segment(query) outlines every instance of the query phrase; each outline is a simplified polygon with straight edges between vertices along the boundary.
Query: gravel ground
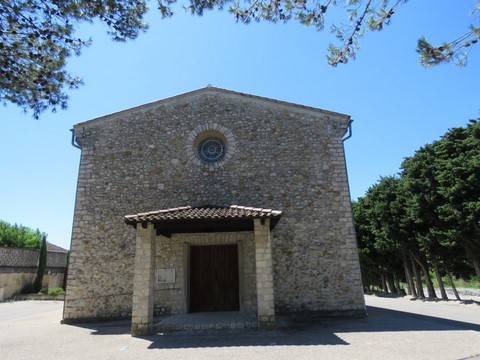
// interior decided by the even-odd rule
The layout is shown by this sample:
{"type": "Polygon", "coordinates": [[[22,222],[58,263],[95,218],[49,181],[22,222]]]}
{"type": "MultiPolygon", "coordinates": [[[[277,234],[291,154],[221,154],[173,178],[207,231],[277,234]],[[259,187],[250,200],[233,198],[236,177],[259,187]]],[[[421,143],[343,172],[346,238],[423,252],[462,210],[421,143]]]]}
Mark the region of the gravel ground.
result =
{"type": "MultiPolygon", "coordinates": [[[[457,291],[459,295],[462,300],[472,300],[480,302],[480,289],[468,288],[457,288],[457,291]]],[[[455,299],[455,296],[451,288],[445,288],[446,292],[449,298],[455,299]]],[[[436,288],[437,295],[439,295],[441,290],[437,289],[436,288]]]]}
{"type": "Polygon", "coordinates": [[[423,359],[448,360],[459,359],[480,360],[480,312],[469,306],[449,306],[433,302],[408,301],[404,298],[397,299],[366,296],[369,317],[356,319],[322,318],[299,318],[279,317],[279,329],[266,332],[251,330],[241,334],[173,335],[156,335],[132,339],[128,321],[66,325],[60,325],[63,302],[32,301],[0,303],[0,360],[68,359],[159,359],[184,360],[188,359],[203,360],[228,359],[251,360],[354,359],[423,359]]]}
{"type": "MultiPolygon", "coordinates": [[[[445,288],[446,292],[449,299],[448,302],[450,302],[459,304],[468,305],[472,303],[476,303],[480,306],[480,289],[470,288],[457,288],[457,291],[462,301],[457,301],[453,292],[451,288],[445,288]]],[[[448,301],[441,300],[441,294],[439,288],[435,288],[438,299],[433,301],[441,301],[446,302],[448,301]]],[[[427,295],[427,290],[428,289],[424,288],[425,295],[427,295]]],[[[410,296],[406,296],[410,298],[410,296]]]]}

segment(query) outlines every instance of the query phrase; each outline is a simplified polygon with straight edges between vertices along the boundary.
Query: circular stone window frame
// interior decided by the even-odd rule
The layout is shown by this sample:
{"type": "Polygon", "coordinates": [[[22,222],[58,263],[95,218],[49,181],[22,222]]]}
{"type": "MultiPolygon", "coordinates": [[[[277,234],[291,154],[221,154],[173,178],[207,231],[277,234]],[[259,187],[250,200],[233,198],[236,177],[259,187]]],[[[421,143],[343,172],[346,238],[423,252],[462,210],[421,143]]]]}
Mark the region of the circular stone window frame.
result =
{"type": "Polygon", "coordinates": [[[226,164],[236,151],[236,144],[233,133],[229,129],[214,122],[208,122],[208,123],[200,125],[190,132],[187,138],[187,152],[190,160],[196,164],[207,168],[210,170],[218,169],[226,164]],[[210,138],[217,139],[224,144],[225,148],[223,156],[217,161],[206,161],[202,159],[199,153],[200,149],[199,148],[200,144],[210,138]]]}

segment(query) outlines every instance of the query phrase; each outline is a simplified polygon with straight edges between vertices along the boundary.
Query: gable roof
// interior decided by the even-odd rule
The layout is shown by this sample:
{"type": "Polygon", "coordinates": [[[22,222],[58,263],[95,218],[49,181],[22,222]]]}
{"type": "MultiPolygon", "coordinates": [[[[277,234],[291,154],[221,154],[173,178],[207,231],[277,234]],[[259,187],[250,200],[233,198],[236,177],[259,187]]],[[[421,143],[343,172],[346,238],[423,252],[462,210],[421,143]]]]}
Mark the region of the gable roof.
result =
{"type": "Polygon", "coordinates": [[[281,216],[282,212],[277,210],[260,208],[248,207],[236,205],[232,205],[227,207],[211,205],[204,206],[194,207],[189,206],[165,209],[143,213],[123,216],[127,224],[133,224],[139,222],[151,222],[158,223],[175,221],[180,220],[192,220],[238,218],[250,219],[259,218],[276,218],[281,216]]]}
{"type": "Polygon", "coordinates": [[[279,106],[291,110],[307,112],[338,117],[343,118],[347,120],[351,118],[349,115],[322,109],[275,99],[255,95],[214,87],[210,85],[209,86],[181,94],[138,106],[113,113],[76,124],[74,127],[92,125],[104,121],[117,118],[119,116],[126,115],[133,112],[143,112],[164,105],[170,104],[193,97],[208,94],[220,94],[226,96],[269,104],[275,106],[279,106]]]}
{"type": "Polygon", "coordinates": [[[253,219],[270,219],[270,228],[273,229],[280,219],[282,211],[270,209],[249,207],[236,205],[226,206],[207,205],[196,207],[187,206],[175,208],[171,208],[124,216],[124,221],[129,225],[135,226],[139,223],[153,223],[157,225],[157,232],[166,236],[175,233],[202,232],[235,231],[253,231],[253,219]]]}
{"type": "Polygon", "coordinates": [[[65,249],[57,245],[51,243],[47,241],[47,251],[50,252],[55,252],[68,253],[68,250],[65,249]]]}

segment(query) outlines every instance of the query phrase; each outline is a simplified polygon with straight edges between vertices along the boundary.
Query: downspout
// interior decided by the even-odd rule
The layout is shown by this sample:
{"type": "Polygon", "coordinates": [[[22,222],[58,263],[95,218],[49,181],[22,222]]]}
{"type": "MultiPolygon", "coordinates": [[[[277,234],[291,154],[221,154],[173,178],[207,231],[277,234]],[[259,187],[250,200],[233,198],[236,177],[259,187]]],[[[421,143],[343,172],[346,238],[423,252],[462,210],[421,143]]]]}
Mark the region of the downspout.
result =
{"type": "Polygon", "coordinates": [[[352,120],[349,120],[349,122],[347,132],[348,130],[348,135],[342,139],[342,142],[344,142],[352,137],[352,124],[354,120],[350,119],[352,120]]]}
{"type": "Polygon", "coordinates": [[[72,131],[71,144],[72,146],[78,149],[82,149],[81,146],[79,146],[76,142],[76,138],[75,134],[74,129],[70,129],[71,133],[72,131]]]}

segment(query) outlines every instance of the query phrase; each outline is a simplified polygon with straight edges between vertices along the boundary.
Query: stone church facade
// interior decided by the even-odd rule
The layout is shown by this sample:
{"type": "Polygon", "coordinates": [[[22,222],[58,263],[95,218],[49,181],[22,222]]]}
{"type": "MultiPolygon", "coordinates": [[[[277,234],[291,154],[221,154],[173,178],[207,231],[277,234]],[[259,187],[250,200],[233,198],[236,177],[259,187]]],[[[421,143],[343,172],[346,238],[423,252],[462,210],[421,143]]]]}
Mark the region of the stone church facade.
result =
{"type": "Polygon", "coordinates": [[[346,136],[351,122],[348,115],[216,88],[209,87],[116,113],[75,125],[73,135],[81,154],[63,321],[70,322],[109,318],[132,317],[132,336],[151,332],[153,313],[177,314],[201,311],[235,311],[256,312],[260,329],[273,327],[277,313],[308,312],[337,316],[364,316],[365,311],[359,263],[353,224],[342,137],[346,136]]]}

